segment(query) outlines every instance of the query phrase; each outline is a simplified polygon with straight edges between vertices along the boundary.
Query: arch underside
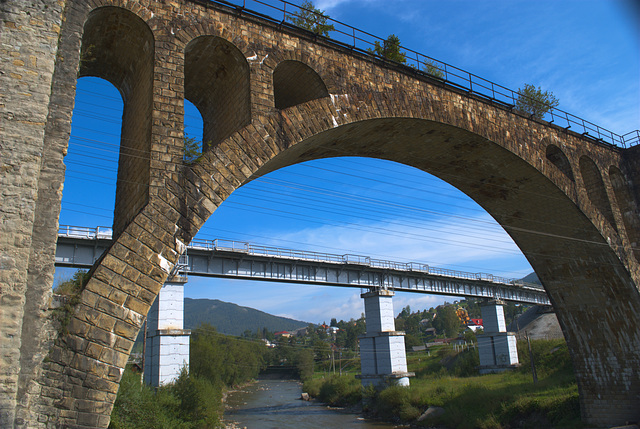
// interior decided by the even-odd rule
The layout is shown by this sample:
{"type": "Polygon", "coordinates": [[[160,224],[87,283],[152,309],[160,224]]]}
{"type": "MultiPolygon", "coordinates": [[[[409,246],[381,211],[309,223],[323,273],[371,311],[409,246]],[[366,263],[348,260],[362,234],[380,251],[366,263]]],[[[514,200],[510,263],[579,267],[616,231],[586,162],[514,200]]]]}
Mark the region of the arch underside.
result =
{"type": "Polygon", "coordinates": [[[116,195],[116,206],[114,210],[114,233],[119,234],[135,213],[139,211],[149,200],[150,169],[147,161],[150,157],[150,142],[152,122],[152,96],[154,61],[154,36],[144,21],[133,13],[118,7],[107,6],[95,9],[90,13],[84,27],[78,76],[92,76],[102,78],[110,82],[118,89],[124,102],[116,195]]]}
{"type": "Polygon", "coordinates": [[[386,118],[349,123],[314,135],[282,152],[255,172],[252,179],[284,166],[315,159],[339,156],[358,156],[385,159],[412,166],[436,176],[459,189],[487,210],[514,240],[529,261],[545,287],[554,306],[571,352],[581,395],[583,416],[588,422],[597,419],[599,398],[616,398],[627,404],[621,407],[621,418],[631,421],[640,417],[635,405],[640,404],[640,377],[630,369],[640,365],[640,327],[635,317],[625,317],[640,308],[640,296],[628,271],[589,218],[549,179],[518,156],[496,144],[468,131],[432,121],[406,118],[386,118]]]}

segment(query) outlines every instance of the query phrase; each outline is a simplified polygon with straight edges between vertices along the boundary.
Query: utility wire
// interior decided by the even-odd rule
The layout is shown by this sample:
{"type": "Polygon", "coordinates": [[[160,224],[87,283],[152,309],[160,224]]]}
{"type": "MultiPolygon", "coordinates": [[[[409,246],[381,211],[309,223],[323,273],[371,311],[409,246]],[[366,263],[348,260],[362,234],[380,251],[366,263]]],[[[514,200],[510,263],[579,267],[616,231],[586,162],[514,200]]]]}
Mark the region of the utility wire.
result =
{"type": "MultiPolygon", "coordinates": [[[[335,170],[325,169],[324,170],[335,173],[341,174],[345,174],[344,172],[336,172],[335,170]]],[[[346,173],[348,174],[345,175],[361,178],[361,179],[364,177],[346,173]]],[[[388,185],[388,182],[380,181],[378,182],[388,185]]],[[[116,148],[120,145],[114,145],[113,144],[111,145],[116,148]]],[[[376,180],[374,179],[368,178],[364,178],[364,179],[371,180],[376,180]]],[[[316,166],[311,166],[311,167],[315,168],[319,168],[316,166]]],[[[126,156],[131,156],[130,154],[126,154],[126,156]]],[[[92,147],[90,148],[94,149],[96,148],[92,147]]],[[[116,151],[112,151],[116,153],[118,152],[116,151]]],[[[138,156],[142,158],[143,156],[138,156]]],[[[145,156],[144,156],[145,159],[147,157],[145,156]]]]}

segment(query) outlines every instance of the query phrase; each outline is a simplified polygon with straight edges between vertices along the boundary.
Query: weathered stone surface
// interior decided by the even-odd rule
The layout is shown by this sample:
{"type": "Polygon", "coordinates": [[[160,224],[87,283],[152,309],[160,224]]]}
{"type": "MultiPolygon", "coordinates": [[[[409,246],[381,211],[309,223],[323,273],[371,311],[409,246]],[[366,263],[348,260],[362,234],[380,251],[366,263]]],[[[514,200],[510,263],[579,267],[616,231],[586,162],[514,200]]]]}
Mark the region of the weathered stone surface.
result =
{"type": "Polygon", "coordinates": [[[0,205],[0,427],[106,427],[126,356],[150,306],[185,246],[219,204],[246,181],[290,164],[329,156],[362,156],[389,159],[435,174],[474,198],[512,235],[546,286],[571,351],[580,388],[583,420],[599,427],[640,420],[640,329],[638,320],[640,272],[639,240],[640,146],[625,150],[603,145],[566,130],[526,118],[487,100],[416,76],[414,72],[261,20],[219,6],[186,0],[152,2],[145,0],[43,0],[39,2],[8,0],[0,3],[3,20],[0,37],[1,128],[0,205]],[[52,325],[49,304],[56,233],[77,74],[105,77],[126,96],[114,225],[116,233],[113,247],[95,268],[65,333],[52,325]],[[184,97],[193,102],[205,116],[204,140],[212,142],[201,160],[190,167],[182,163],[184,97]],[[101,54],[94,60],[79,60],[89,46],[101,54]],[[211,74],[220,66],[226,73],[211,74]]]}

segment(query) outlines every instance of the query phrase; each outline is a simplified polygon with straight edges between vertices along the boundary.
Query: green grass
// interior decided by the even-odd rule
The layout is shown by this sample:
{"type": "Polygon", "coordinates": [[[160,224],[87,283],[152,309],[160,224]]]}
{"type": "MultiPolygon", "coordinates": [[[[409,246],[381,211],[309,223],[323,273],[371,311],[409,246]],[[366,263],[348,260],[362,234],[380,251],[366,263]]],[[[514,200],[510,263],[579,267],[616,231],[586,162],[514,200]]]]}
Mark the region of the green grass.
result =
{"type": "Polygon", "coordinates": [[[356,404],[362,400],[362,390],[360,380],[356,379],[354,374],[342,375],[331,375],[327,377],[315,378],[305,381],[303,386],[303,390],[313,397],[318,399],[323,402],[336,406],[348,406],[356,404]]]}
{"type": "MultiPolygon", "coordinates": [[[[409,370],[416,372],[416,377],[411,380],[411,388],[392,386],[378,393],[364,392],[367,399],[365,409],[372,416],[394,422],[409,422],[427,427],[438,426],[463,429],[482,428],[504,429],[513,427],[530,428],[581,428],[578,392],[567,348],[563,341],[533,341],[532,346],[539,382],[533,384],[529,355],[526,343],[519,345],[520,369],[497,374],[477,375],[477,351],[472,349],[458,354],[446,348],[434,351],[428,357],[426,353],[408,355],[409,370]],[[445,411],[442,416],[416,423],[416,419],[430,406],[442,407],[445,411]]],[[[358,400],[359,382],[352,374],[341,378],[336,376],[311,380],[309,384],[305,383],[305,390],[322,401],[336,405],[345,405],[358,400]]]]}
{"type": "Polygon", "coordinates": [[[446,409],[442,417],[424,422],[426,427],[437,423],[451,428],[505,428],[510,426],[525,427],[580,427],[578,393],[575,383],[562,385],[552,376],[542,379],[534,386],[530,375],[518,372],[508,373],[469,377],[459,377],[441,376],[413,379],[410,389],[393,387],[381,392],[378,398],[381,403],[377,405],[378,417],[391,420],[397,418],[408,421],[419,415],[430,406],[437,406],[446,409]],[[528,422],[532,422],[532,426],[527,426],[528,422]]]}

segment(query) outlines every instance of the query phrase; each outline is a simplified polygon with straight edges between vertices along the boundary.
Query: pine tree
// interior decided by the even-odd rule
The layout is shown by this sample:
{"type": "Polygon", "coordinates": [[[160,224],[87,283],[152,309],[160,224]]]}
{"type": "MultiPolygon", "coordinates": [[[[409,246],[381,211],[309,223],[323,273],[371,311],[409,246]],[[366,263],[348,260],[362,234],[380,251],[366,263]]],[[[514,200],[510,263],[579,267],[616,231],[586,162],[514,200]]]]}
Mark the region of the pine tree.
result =
{"type": "Polygon", "coordinates": [[[309,30],[316,34],[324,36],[328,36],[329,31],[335,31],[334,25],[326,23],[330,16],[324,14],[324,11],[317,9],[311,1],[304,1],[301,5],[299,11],[295,12],[292,16],[287,17],[288,20],[297,26],[309,30]]]}

